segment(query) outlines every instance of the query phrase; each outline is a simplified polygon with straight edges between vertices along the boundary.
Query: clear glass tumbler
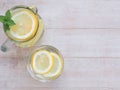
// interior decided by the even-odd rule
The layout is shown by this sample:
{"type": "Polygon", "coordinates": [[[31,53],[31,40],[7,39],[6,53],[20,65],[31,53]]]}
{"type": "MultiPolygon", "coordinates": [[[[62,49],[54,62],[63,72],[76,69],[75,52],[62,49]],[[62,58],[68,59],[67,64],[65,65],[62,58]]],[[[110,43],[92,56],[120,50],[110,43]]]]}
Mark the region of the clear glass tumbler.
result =
{"type": "MultiPolygon", "coordinates": [[[[64,66],[64,62],[63,57],[58,49],[55,48],[55,47],[47,45],[43,45],[41,46],[37,49],[34,50],[30,57],[28,61],[27,68],[28,71],[33,78],[37,80],[42,82],[46,82],[54,80],[60,76],[64,66]],[[46,73],[42,74],[38,72],[37,73],[34,67],[36,67],[35,65],[39,65],[37,66],[41,65],[38,61],[44,62],[46,60],[42,58],[43,54],[46,54],[44,53],[49,53],[48,56],[51,55],[53,59],[53,61],[51,65],[52,68],[46,73]],[[36,56],[36,57],[33,56],[37,55],[38,53],[39,57],[36,56]],[[35,63],[36,61],[36,64],[35,63]]],[[[46,61],[45,63],[47,63],[46,61]]],[[[45,59],[45,56],[44,57],[45,59]]]]}

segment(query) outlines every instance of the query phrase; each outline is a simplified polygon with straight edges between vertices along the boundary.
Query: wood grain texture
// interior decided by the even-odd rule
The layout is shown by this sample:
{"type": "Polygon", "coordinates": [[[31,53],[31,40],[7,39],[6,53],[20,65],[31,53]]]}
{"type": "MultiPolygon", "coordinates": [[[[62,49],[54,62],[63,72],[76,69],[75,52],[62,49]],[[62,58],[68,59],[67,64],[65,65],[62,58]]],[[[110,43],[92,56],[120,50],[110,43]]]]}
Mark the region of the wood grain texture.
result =
{"type": "Polygon", "coordinates": [[[109,58],[65,58],[65,65],[64,70],[61,76],[56,81],[45,83],[41,83],[31,78],[27,72],[26,67],[27,62],[28,58],[1,58],[0,64],[1,62],[0,71],[1,72],[0,75],[1,79],[0,80],[0,87],[13,88],[20,88],[24,87],[25,88],[30,87],[49,88],[57,88],[55,87],[61,88],[66,87],[66,88],[87,87],[99,87],[97,88],[105,87],[109,88],[118,87],[120,82],[120,70],[119,72],[120,67],[120,63],[119,58],[113,59],[109,58]],[[5,59],[4,60],[4,61],[1,60],[5,59]]]}
{"type": "MultiPolygon", "coordinates": [[[[9,43],[10,50],[6,53],[0,52],[0,90],[119,90],[120,88],[120,1],[118,0],[33,0],[35,1],[27,0],[0,0],[0,14],[4,14],[7,9],[16,5],[26,5],[30,6],[32,5],[38,7],[39,13],[43,19],[45,23],[45,31],[44,35],[40,41],[33,47],[24,49],[17,47],[11,43],[9,43]],[[64,70],[61,76],[56,80],[52,82],[46,83],[42,83],[35,80],[31,78],[27,71],[26,66],[28,58],[31,52],[36,48],[45,44],[52,45],[59,49],[64,56],[65,64],[64,70]]],[[[2,29],[2,24],[0,24],[0,45],[5,41],[6,37],[2,29]]]]}

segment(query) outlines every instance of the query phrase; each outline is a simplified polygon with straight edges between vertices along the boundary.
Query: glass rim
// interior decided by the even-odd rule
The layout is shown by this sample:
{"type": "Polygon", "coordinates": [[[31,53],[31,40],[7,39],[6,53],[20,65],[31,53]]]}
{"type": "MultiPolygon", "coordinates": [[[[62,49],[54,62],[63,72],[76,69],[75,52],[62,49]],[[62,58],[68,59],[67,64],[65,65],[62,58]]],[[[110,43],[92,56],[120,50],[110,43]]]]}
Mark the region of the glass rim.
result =
{"type": "MultiPolygon", "coordinates": [[[[40,24],[39,19],[43,19],[41,17],[38,13],[38,11],[36,7],[32,7],[23,5],[17,5],[7,10],[10,10],[10,12],[19,8],[23,8],[27,9],[31,11],[36,15],[37,15],[38,26],[37,27],[36,32],[34,36],[27,40],[28,41],[34,38],[36,35],[38,31],[38,29],[40,25],[38,24],[40,24]],[[35,10],[32,9],[35,8],[35,10]]],[[[13,39],[9,36],[7,32],[10,32],[8,31],[6,32],[5,33],[9,40],[14,41],[12,42],[23,43],[27,41],[18,41],[13,39]]],[[[44,30],[43,29],[43,31],[44,31],[44,30]]]]}

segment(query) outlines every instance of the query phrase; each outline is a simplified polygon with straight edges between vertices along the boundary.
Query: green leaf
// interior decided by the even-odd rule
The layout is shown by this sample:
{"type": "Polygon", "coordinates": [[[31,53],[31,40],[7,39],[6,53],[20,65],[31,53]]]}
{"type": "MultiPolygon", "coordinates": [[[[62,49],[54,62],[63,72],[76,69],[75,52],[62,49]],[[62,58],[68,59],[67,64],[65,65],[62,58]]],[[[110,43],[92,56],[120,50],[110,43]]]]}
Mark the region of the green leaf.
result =
{"type": "Polygon", "coordinates": [[[2,16],[1,14],[0,18],[0,22],[4,23],[3,24],[4,29],[5,33],[7,30],[10,30],[10,26],[16,25],[15,24],[15,23],[11,18],[12,16],[9,9],[5,14],[5,16],[2,16]]]}
{"type": "Polygon", "coordinates": [[[5,23],[8,24],[10,26],[16,25],[15,24],[13,20],[10,20],[5,23]]]}
{"type": "Polygon", "coordinates": [[[9,25],[5,24],[3,24],[4,29],[5,33],[7,30],[10,30],[9,25]]]}
{"type": "Polygon", "coordinates": [[[11,15],[10,10],[7,10],[6,14],[5,12],[5,17],[8,21],[9,18],[10,20],[12,16],[11,15]]]}
{"type": "Polygon", "coordinates": [[[5,19],[5,16],[0,15],[0,22],[2,22],[3,23],[5,19]]]}

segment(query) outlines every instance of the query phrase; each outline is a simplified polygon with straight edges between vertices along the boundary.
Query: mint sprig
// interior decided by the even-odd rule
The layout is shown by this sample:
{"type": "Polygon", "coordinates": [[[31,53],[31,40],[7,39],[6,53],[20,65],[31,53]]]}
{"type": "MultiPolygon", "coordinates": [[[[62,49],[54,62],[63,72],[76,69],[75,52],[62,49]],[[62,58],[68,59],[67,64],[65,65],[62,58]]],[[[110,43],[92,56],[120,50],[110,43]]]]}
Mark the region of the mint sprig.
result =
{"type": "Polygon", "coordinates": [[[10,26],[16,25],[14,24],[16,23],[12,20],[12,16],[9,9],[5,14],[5,16],[1,15],[0,16],[0,22],[3,23],[4,31],[7,32],[5,31],[10,30],[10,26]]]}

